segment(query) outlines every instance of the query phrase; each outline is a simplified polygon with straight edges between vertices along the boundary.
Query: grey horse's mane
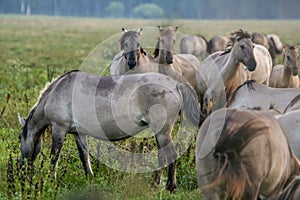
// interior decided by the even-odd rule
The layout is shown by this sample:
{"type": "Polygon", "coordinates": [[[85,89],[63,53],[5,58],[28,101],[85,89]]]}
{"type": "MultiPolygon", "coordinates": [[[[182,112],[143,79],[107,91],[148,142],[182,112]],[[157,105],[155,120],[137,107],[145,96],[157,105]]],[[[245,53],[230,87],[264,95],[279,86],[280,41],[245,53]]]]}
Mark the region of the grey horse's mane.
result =
{"type": "Polygon", "coordinates": [[[246,81],[242,84],[237,87],[232,94],[229,99],[227,104],[229,104],[233,101],[235,100],[236,96],[236,95],[239,90],[240,89],[245,86],[248,86],[246,87],[250,90],[255,90],[254,85],[253,87],[253,83],[257,82],[254,80],[248,80],[246,81]]]}
{"type": "MultiPolygon", "coordinates": [[[[52,81],[51,83],[47,84],[43,90],[41,90],[37,103],[32,107],[25,122],[25,124],[23,128],[23,130],[27,130],[28,123],[32,118],[35,111],[40,102],[44,99],[44,97],[48,95],[49,93],[53,88],[56,84],[54,83],[56,83],[64,77],[68,75],[73,72],[77,72],[80,70],[72,70],[60,76],[52,81]]],[[[27,131],[25,131],[24,137],[26,137],[27,131]]]]}
{"type": "Polygon", "coordinates": [[[245,38],[246,38],[250,39],[251,37],[251,36],[248,32],[241,29],[240,29],[236,31],[232,33],[231,33],[229,37],[230,41],[227,46],[224,52],[220,54],[220,56],[228,53],[231,52],[231,51],[233,47],[236,42],[241,40],[245,38]]]}
{"type": "Polygon", "coordinates": [[[297,95],[294,99],[293,98],[289,104],[288,104],[283,112],[284,114],[287,110],[288,109],[293,106],[295,105],[293,104],[296,104],[300,99],[300,95],[297,95]]]}

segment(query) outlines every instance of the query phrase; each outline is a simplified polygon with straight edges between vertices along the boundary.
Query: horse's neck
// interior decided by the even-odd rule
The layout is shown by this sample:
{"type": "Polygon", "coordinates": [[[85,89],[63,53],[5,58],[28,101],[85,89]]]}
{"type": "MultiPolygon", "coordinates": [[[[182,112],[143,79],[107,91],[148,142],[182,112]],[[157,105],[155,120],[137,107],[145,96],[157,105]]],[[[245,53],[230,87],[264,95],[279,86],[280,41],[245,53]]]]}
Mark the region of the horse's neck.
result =
{"type": "Polygon", "coordinates": [[[158,64],[168,65],[170,65],[166,63],[164,59],[162,54],[159,52],[157,59],[158,64]]]}
{"type": "Polygon", "coordinates": [[[288,83],[289,84],[293,82],[293,78],[291,70],[289,69],[286,62],[284,62],[283,67],[283,78],[282,76],[283,80],[281,80],[285,83],[288,83]]]}
{"type": "Polygon", "coordinates": [[[226,63],[225,62],[225,66],[221,69],[221,75],[223,79],[224,82],[228,82],[229,81],[234,77],[237,72],[238,69],[239,71],[240,64],[238,60],[234,54],[233,51],[235,49],[232,49],[232,51],[230,53],[226,63]]]}

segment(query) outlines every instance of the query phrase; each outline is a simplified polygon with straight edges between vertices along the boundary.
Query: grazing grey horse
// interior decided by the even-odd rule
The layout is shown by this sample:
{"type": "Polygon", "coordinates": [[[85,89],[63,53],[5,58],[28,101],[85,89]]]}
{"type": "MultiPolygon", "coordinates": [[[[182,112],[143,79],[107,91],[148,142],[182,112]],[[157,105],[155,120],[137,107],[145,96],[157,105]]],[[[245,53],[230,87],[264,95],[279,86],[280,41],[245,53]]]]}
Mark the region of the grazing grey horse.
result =
{"type": "Polygon", "coordinates": [[[283,51],[283,45],[278,35],[274,34],[267,34],[267,35],[269,42],[269,49],[268,49],[272,58],[273,63],[275,62],[276,56],[281,54],[283,51]]]}
{"type": "Polygon", "coordinates": [[[283,65],[278,65],[274,66],[274,67],[271,74],[269,84],[270,87],[283,88],[288,88],[286,87],[293,88],[297,88],[299,87],[298,66],[298,62],[299,56],[297,47],[287,45],[284,47],[285,51],[283,58],[283,65]]]}
{"type": "MultiPolygon", "coordinates": [[[[203,120],[200,115],[196,94],[189,84],[185,83],[179,83],[170,77],[157,73],[149,73],[118,76],[110,76],[102,77],[93,75],[78,71],[71,71],[54,80],[44,91],[36,104],[31,110],[26,120],[20,119],[25,123],[19,135],[21,144],[21,163],[25,158],[33,162],[40,151],[42,142],[41,137],[45,129],[48,125],[52,125],[52,147],[51,152],[53,165],[57,164],[59,155],[67,133],[74,134],[82,163],[87,173],[92,173],[88,152],[86,136],[91,136],[97,139],[107,141],[114,141],[123,140],[139,133],[146,128],[150,128],[155,135],[158,148],[159,168],[163,168],[167,161],[168,167],[168,177],[166,189],[172,192],[176,189],[175,166],[175,161],[178,156],[173,144],[171,134],[172,128],[181,109],[189,121],[194,127],[198,127],[203,120]]],[[[156,176],[155,180],[158,184],[160,179],[156,176]]]]}
{"type": "Polygon", "coordinates": [[[126,29],[122,28],[122,35],[120,41],[121,51],[117,54],[116,54],[110,67],[110,75],[122,75],[126,73],[130,70],[136,69],[136,73],[154,72],[156,71],[154,71],[157,67],[153,69],[155,61],[149,54],[144,51],[140,44],[139,40],[142,33],[143,28],[140,28],[136,31],[127,31],[126,29]]]}
{"type": "Polygon", "coordinates": [[[208,47],[207,40],[201,35],[185,35],[183,36],[182,36],[179,42],[180,52],[180,54],[192,54],[201,60],[205,59],[207,56],[208,55],[207,50],[207,45],[208,47]]]}
{"type": "Polygon", "coordinates": [[[283,46],[280,39],[277,35],[273,34],[266,34],[254,32],[253,34],[252,32],[252,40],[255,44],[259,44],[266,47],[268,50],[272,59],[272,63],[274,64],[277,55],[282,53],[283,49],[283,46]]]}
{"type": "Polygon", "coordinates": [[[242,110],[225,108],[213,112],[203,123],[198,133],[196,147],[196,163],[198,183],[205,199],[211,199],[215,200],[228,199],[236,200],[245,199],[250,199],[255,200],[261,197],[268,199],[277,199],[278,195],[289,196],[290,188],[298,189],[298,194],[292,191],[292,196],[299,195],[299,183],[300,167],[299,162],[292,152],[286,138],[285,133],[277,119],[270,114],[257,111],[242,110]],[[295,188],[291,185],[297,186],[295,188]]]}
{"type": "Polygon", "coordinates": [[[226,48],[230,43],[230,38],[226,36],[221,35],[217,35],[215,36],[214,36],[208,41],[208,45],[207,50],[209,54],[216,53],[214,52],[220,51],[224,51],[226,48]]]}

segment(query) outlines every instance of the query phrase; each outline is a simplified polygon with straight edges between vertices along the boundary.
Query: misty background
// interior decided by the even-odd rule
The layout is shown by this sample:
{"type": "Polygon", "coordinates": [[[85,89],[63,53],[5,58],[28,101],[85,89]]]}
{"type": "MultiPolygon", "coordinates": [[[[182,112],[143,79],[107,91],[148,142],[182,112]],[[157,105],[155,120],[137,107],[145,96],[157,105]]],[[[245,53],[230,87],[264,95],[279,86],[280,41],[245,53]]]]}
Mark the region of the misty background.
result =
{"type": "Polygon", "coordinates": [[[150,0],[82,0],[0,0],[0,13],[5,14],[40,15],[65,16],[111,18],[141,18],[145,19],[162,18],[175,18],[198,19],[300,19],[300,0],[150,0]]]}

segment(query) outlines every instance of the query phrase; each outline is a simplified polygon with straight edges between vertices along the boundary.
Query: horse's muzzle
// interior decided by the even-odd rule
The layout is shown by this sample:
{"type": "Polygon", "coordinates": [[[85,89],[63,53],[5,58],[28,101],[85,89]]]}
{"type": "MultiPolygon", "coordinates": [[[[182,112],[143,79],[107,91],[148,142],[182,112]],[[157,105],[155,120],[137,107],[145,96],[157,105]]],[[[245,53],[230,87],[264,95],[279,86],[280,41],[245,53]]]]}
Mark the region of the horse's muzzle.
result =
{"type": "Polygon", "coordinates": [[[255,70],[256,68],[256,66],[257,64],[255,59],[253,59],[249,60],[249,61],[246,66],[247,66],[247,68],[250,72],[255,70]]]}
{"type": "Polygon", "coordinates": [[[129,60],[128,63],[129,69],[133,69],[136,65],[136,61],[134,60],[129,60]]]}
{"type": "Polygon", "coordinates": [[[293,76],[297,76],[298,74],[298,69],[294,69],[292,72],[293,76]]]}
{"type": "Polygon", "coordinates": [[[166,63],[168,64],[172,64],[173,62],[173,56],[171,55],[168,56],[167,54],[166,59],[166,63]]]}

